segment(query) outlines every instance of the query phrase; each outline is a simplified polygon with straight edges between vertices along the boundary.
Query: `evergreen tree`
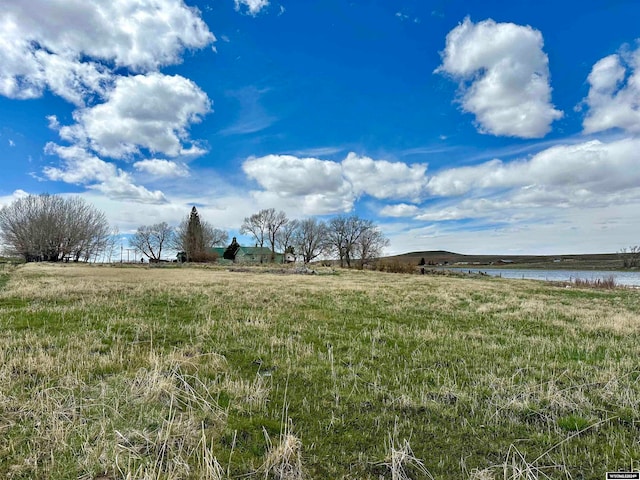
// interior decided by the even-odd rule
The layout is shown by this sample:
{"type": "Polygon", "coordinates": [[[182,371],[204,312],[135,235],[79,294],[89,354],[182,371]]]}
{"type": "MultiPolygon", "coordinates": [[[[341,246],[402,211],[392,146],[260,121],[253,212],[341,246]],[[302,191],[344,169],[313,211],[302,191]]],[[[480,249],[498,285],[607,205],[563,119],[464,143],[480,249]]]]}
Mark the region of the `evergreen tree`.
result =
{"type": "Polygon", "coordinates": [[[199,215],[195,206],[194,206],[191,211],[187,227],[186,238],[186,249],[187,261],[193,262],[194,261],[203,261],[206,256],[204,238],[202,226],[199,215]]]}
{"type": "Polygon", "coordinates": [[[175,234],[171,245],[173,249],[184,254],[181,261],[198,262],[208,262],[213,261],[218,257],[209,250],[216,246],[225,246],[228,242],[228,233],[223,230],[214,227],[206,221],[201,219],[195,206],[193,207],[189,215],[186,216],[175,230],[175,234]]]}

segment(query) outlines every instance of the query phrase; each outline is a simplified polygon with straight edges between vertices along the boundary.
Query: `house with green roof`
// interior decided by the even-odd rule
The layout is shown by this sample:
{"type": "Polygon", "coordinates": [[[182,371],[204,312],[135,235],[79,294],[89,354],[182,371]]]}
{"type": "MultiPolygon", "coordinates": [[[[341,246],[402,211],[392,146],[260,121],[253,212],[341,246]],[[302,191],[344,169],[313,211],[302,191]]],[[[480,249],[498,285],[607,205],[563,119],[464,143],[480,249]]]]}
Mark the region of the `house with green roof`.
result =
{"type": "MultiPolygon", "coordinates": [[[[255,264],[264,263],[271,263],[271,257],[272,253],[270,249],[266,247],[253,247],[241,246],[234,237],[231,244],[227,247],[213,247],[210,252],[216,254],[220,263],[226,262],[255,264]]],[[[284,254],[276,252],[272,263],[283,263],[284,259],[284,254]]]]}

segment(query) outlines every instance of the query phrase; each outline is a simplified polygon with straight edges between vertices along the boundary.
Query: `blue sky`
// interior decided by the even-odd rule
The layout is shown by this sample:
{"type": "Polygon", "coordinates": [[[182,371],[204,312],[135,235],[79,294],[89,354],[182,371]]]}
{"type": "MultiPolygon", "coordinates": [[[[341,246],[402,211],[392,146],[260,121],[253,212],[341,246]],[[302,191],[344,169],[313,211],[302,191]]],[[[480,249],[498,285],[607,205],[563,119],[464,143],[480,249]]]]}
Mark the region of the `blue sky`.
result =
{"type": "Polygon", "coordinates": [[[268,207],[285,210],[291,218],[352,213],[376,220],[391,241],[388,253],[442,249],[464,253],[537,254],[612,252],[639,243],[640,201],[640,4],[633,1],[457,1],[121,0],[110,2],[82,0],[0,0],[0,154],[4,167],[0,180],[0,205],[30,193],[79,194],[101,209],[124,235],[141,225],[165,221],[176,226],[195,204],[206,221],[235,235],[244,217],[268,207]]]}

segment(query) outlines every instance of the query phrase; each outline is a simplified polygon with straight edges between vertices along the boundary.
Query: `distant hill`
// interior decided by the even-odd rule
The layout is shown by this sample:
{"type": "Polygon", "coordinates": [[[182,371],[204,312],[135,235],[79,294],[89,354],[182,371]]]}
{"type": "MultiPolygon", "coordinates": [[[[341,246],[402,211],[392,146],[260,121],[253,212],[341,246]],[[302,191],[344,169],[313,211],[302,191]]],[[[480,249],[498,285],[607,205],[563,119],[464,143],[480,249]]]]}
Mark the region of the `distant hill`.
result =
{"type": "Polygon", "coordinates": [[[601,254],[589,254],[579,255],[575,254],[563,255],[470,255],[438,250],[436,251],[420,251],[385,257],[385,260],[393,260],[418,265],[423,257],[426,265],[475,265],[529,268],[562,269],[622,269],[622,262],[618,254],[613,253],[601,254]]]}

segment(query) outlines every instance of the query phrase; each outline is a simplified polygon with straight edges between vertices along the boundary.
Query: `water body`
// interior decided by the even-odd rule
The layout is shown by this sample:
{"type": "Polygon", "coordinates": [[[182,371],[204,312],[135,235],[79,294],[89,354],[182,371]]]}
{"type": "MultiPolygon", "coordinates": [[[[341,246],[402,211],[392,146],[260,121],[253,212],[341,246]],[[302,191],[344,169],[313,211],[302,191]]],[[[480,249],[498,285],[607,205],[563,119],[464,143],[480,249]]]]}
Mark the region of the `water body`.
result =
{"type": "Polygon", "coordinates": [[[636,271],[610,271],[588,270],[550,270],[528,269],[498,269],[470,268],[455,267],[448,270],[477,273],[481,272],[493,276],[511,279],[526,279],[567,282],[578,279],[591,281],[599,279],[606,279],[613,277],[617,285],[640,287],[640,272],[636,271]]]}

